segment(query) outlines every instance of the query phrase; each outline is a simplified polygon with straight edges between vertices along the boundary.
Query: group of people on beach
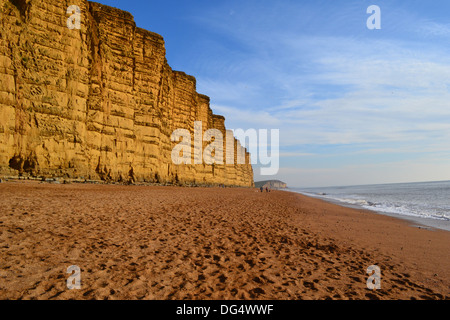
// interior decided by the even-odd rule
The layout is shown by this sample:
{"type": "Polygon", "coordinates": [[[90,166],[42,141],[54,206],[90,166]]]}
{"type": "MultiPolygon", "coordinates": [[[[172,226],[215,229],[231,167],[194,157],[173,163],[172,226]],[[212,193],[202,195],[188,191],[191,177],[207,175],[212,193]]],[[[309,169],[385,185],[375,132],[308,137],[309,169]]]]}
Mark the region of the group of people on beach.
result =
{"type": "MultiPolygon", "coordinates": [[[[264,192],[264,188],[262,185],[260,188],[261,193],[262,192],[264,192]]],[[[265,188],[266,192],[270,192],[270,189],[267,187],[265,188]]]]}

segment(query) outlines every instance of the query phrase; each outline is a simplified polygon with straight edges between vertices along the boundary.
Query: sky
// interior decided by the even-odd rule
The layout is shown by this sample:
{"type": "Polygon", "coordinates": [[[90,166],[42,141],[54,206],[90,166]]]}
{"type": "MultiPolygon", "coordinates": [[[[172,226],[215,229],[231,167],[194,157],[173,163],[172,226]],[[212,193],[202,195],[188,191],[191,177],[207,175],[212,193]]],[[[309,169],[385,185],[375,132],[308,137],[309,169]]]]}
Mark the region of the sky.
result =
{"type": "Polygon", "coordinates": [[[281,179],[291,187],[312,187],[407,182],[450,180],[450,2],[446,0],[434,1],[327,0],[293,1],[284,0],[270,1],[260,0],[186,1],[98,0],[99,2],[131,12],[138,26],[164,36],[169,65],[175,70],[183,71],[197,78],[197,92],[210,96],[213,113],[225,116],[227,129],[279,129],[280,168],[275,176],[260,176],[259,164],[254,166],[255,180],[281,179]],[[371,4],[380,7],[380,29],[369,29],[366,22],[373,14],[366,11],[371,4]]]}

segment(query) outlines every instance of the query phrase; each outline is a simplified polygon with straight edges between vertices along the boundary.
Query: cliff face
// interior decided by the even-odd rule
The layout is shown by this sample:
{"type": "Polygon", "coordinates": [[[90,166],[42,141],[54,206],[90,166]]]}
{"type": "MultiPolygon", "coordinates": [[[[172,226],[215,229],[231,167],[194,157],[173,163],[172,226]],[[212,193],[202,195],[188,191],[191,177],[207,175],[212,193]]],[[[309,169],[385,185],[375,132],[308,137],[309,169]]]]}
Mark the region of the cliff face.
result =
{"type": "MultiPolygon", "coordinates": [[[[196,78],[172,70],[166,61],[164,41],[161,36],[137,27],[131,14],[117,9],[83,0],[74,0],[69,3],[81,8],[81,29],[69,29],[66,22],[70,15],[66,13],[68,5],[65,1],[51,0],[0,0],[0,175],[14,175],[77,178],[112,181],[195,183],[253,186],[253,174],[248,152],[246,164],[174,165],[170,155],[177,142],[171,142],[171,133],[177,129],[186,129],[194,135],[194,121],[203,121],[203,132],[212,128],[220,130],[226,138],[225,118],[212,114],[209,104],[209,98],[196,93],[196,78]]],[[[239,141],[234,141],[234,148],[241,148],[239,141]]]]}

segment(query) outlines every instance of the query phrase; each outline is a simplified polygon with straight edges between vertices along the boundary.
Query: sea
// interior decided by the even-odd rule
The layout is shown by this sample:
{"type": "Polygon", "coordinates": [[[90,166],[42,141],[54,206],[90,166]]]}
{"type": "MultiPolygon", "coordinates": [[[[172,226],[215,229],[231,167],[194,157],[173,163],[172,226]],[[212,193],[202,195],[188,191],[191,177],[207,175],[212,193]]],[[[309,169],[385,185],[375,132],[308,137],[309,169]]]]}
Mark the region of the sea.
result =
{"type": "Polygon", "coordinates": [[[325,200],[345,206],[360,208],[371,210],[380,214],[384,214],[413,221],[422,225],[445,230],[450,231],[450,181],[439,181],[437,182],[424,182],[368,185],[312,188],[289,188],[290,191],[325,200]]]}

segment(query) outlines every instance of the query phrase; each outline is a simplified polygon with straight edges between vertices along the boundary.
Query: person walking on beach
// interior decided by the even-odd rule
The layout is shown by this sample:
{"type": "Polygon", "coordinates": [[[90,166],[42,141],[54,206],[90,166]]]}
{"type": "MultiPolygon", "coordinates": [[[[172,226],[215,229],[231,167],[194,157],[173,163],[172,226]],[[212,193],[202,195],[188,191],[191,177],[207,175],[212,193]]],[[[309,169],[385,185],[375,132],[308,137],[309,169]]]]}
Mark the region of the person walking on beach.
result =
{"type": "Polygon", "coordinates": [[[262,194],[263,191],[263,187],[261,185],[260,190],[262,194]]]}

